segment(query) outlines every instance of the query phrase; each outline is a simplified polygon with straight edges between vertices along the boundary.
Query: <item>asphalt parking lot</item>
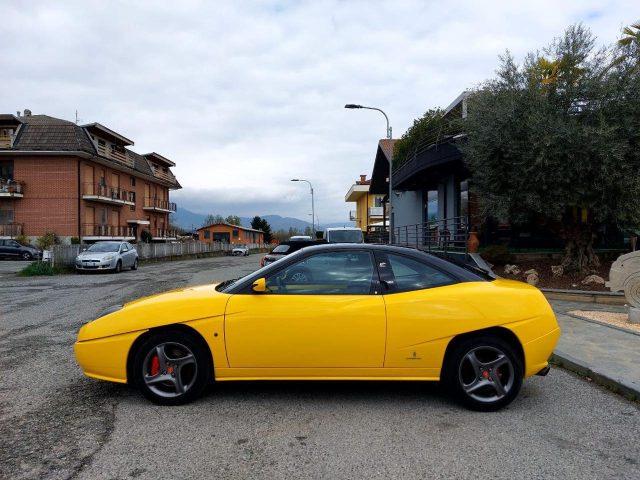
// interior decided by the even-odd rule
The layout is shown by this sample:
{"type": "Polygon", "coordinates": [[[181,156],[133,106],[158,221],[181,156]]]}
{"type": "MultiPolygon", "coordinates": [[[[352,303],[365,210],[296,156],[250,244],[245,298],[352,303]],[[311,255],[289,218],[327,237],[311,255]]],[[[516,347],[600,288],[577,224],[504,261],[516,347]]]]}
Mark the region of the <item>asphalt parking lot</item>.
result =
{"type": "Polygon", "coordinates": [[[359,383],[242,383],[213,386],[202,399],[190,405],[174,408],[153,406],[125,386],[84,379],[73,358],[72,345],[78,328],[110,305],[173,288],[236,277],[258,268],[258,255],[246,257],[224,257],[142,265],[138,272],[22,278],[0,269],[0,478],[295,478],[640,478],[640,410],[637,405],[555,367],[547,377],[527,380],[519,398],[502,412],[482,414],[466,411],[445,398],[436,385],[389,382],[359,383]]]}

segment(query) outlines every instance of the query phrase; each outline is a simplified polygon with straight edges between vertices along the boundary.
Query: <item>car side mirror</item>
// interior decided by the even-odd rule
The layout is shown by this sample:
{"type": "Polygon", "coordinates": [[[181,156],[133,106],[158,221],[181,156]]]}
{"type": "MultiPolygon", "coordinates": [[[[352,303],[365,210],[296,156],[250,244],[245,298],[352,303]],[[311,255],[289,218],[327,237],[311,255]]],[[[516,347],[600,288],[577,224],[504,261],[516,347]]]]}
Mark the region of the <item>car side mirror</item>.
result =
{"type": "Polygon", "coordinates": [[[264,293],[266,290],[266,282],[265,278],[260,278],[253,282],[252,286],[252,290],[257,293],[264,293]]]}

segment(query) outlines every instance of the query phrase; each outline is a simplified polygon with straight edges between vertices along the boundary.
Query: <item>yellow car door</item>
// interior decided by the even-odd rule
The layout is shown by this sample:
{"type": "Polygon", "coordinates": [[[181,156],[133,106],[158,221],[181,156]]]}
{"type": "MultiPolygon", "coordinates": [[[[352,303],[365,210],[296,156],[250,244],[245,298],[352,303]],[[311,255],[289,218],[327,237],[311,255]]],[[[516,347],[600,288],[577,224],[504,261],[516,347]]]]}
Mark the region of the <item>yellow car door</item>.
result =
{"type": "Polygon", "coordinates": [[[383,287],[387,318],[387,344],[385,362],[385,368],[426,369],[425,374],[439,375],[444,353],[451,337],[459,333],[481,327],[483,318],[477,311],[464,300],[469,290],[475,284],[468,282],[459,282],[448,273],[410,256],[387,253],[376,253],[378,268],[383,287]]]}
{"type": "Polygon", "coordinates": [[[265,279],[266,291],[262,293],[252,292],[234,294],[228,301],[225,317],[225,336],[229,368],[279,368],[298,369],[298,376],[305,376],[304,368],[327,368],[338,369],[361,368],[382,368],[384,360],[386,321],[383,298],[373,289],[378,283],[372,255],[368,251],[350,249],[315,253],[271,273],[265,279]]]}

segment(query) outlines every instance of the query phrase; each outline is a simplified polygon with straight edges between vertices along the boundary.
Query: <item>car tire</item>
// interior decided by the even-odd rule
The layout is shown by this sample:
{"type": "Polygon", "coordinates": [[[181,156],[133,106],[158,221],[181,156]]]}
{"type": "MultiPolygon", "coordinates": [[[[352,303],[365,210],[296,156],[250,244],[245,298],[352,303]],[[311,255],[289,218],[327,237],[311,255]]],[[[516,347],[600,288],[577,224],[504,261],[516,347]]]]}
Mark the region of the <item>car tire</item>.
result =
{"type": "Polygon", "coordinates": [[[122,264],[121,260],[118,260],[114,269],[114,273],[120,273],[122,270],[122,264]]]}
{"type": "Polygon", "coordinates": [[[468,408],[478,411],[496,411],[506,406],[514,400],[518,394],[522,385],[523,377],[523,366],[521,360],[510,343],[497,336],[484,335],[476,337],[471,337],[456,344],[452,351],[448,352],[443,367],[442,382],[454,399],[468,408]]]}
{"type": "Polygon", "coordinates": [[[27,252],[23,252],[21,256],[23,261],[29,261],[33,259],[33,255],[31,253],[27,252]]]}
{"type": "Polygon", "coordinates": [[[132,264],[131,270],[133,270],[134,271],[138,269],[138,260],[137,257],[134,261],[133,266],[132,264]]]}
{"type": "Polygon", "coordinates": [[[131,378],[133,385],[139,389],[143,396],[155,404],[172,406],[186,404],[198,398],[206,386],[212,379],[210,353],[202,341],[196,335],[178,330],[169,330],[151,334],[139,344],[133,356],[131,378]],[[168,378],[166,381],[158,381],[159,377],[168,378]],[[164,359],[160,359],[160,354],[164,354],[164,359]],[[181,385],[182,392],[178,391],[181,385]]]}

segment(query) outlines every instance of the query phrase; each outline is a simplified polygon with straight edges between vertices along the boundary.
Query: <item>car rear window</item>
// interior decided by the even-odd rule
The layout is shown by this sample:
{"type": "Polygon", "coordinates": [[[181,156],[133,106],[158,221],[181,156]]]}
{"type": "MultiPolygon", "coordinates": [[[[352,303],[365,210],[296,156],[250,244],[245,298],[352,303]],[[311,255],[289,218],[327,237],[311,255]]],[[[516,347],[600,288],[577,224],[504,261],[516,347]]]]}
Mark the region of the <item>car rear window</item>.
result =
{"type": "Polygon", "coordinates": [[[288,245],[279,245],[275,247],[271,253],[285,253],[289,251],[290,250],[290,246],[288,245]]]}

